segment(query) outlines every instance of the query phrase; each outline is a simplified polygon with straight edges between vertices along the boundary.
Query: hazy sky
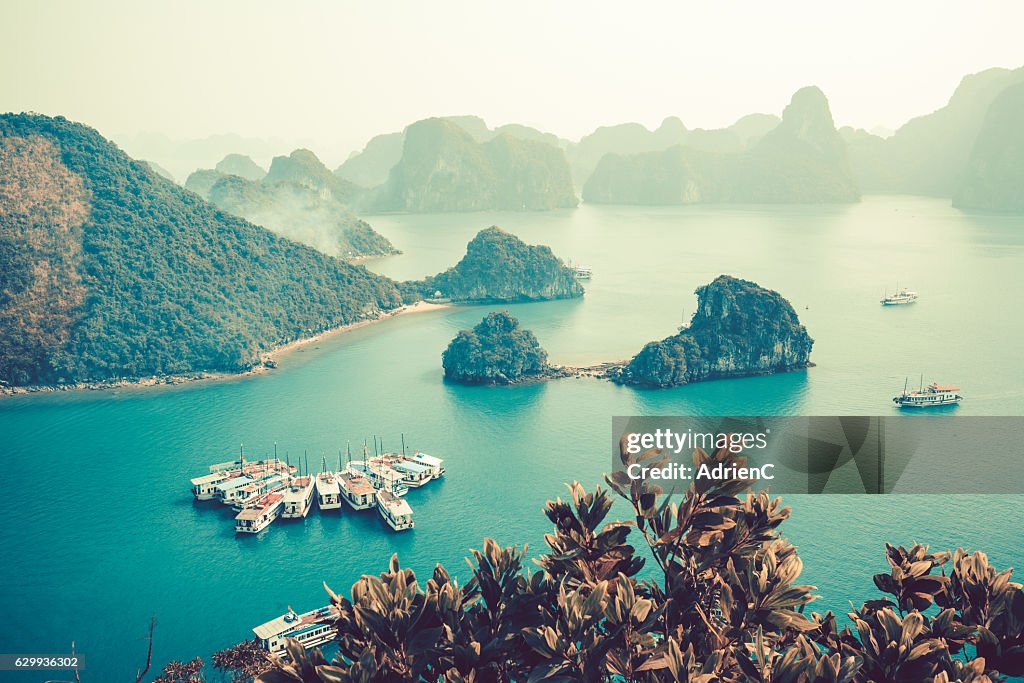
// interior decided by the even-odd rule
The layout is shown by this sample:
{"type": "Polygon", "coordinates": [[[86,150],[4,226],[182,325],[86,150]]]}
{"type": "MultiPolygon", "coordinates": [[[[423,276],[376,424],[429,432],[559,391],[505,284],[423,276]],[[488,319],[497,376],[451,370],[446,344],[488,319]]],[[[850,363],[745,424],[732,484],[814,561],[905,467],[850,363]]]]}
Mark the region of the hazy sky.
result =
{"type": "Polygon", "coordinates": [[[894,126],[943,105],[963,75],[994,66],[1014,67],[1024,65],[1023,2],[821,2],[580,2],[324,1],[265,2],[254,0],[64,2],[3,0],[0,14],[0,111],[34,110],[81,120],[112,136],[156,131],[183,138],[226,132],[314,143],[339,153],[361,147],[368,138],[430,115],[474,113],[491,123],[522,122],[574,139],[601,125],[632,120],[652,126],[668,115],[678,115],[688,127],[719,127],[753,111],[779,113],[795,89],[817,83],[828,95],[837,124],[894,126]]]}

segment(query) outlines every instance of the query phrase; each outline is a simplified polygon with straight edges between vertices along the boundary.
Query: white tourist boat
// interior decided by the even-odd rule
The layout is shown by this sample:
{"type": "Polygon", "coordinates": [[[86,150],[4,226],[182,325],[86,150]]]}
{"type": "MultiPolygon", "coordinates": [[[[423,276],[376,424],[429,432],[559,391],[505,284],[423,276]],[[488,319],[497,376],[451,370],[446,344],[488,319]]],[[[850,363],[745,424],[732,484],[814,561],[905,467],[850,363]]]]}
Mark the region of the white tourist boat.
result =
{"type": "Polygon", "coordinates": [[[384,462],[379,455],[367,461],[353,461],[348,465],[348,469],[367,478],[375,489],[387,490],[398,496],[403,496],[409,491],[408,487],[404,482],[404,475],[398,472],[384,462]]]}
{"type": "Polygon", "coordinates": [[[195,478],[191,479],[191,490],[196,500],[204,501],[218,498],[218,487],[225,482],[245,476],[249,477],[254,480],[265,474],[294,472],[295,468],[275,458],[261,461],[245,461],[244,456],[238,460],[214,464],[209,466],[209,473],[195,478]]]}
{"type": "Polygon", "coordinates": [[[406,460],[420,465],[426,468],[430,473],[433,479],[437,479],[445,474],[445,469],[443,465],[444,460],[428,454],[414,451],[412,455],[404,456],[406,460]]]}
{"type": "Polygon", "coordinates": [[[246,508],[237,514],[235,518],[235,530],[239,533],[258,533],[271,524],[281,513],[283,505],[283,493],[275,492],[264,496],[258,505],[246,508]]]}
{"type": "Polygon", "coordinates": [[[893,294],[886,293],[880,301],[881,304],[886,306],[895,305],[902,305],[914,303],[918,298],[918,293],[905,288],[897,288],[897,291],[893,294]]]}
{"type": "Polygon", "coordinates": [[[331,510],[341,508],[342,504],[341,488],[338,479],[338,473],[329,471],[319,472],[316,478],[316,496],[318,505],[321,510],[331,510]]]}
{"type": "Polygon", "coordinates": [[[362,510],[367,509],[375,505],[374,494],[376,490],[367,478],[356,472],[349,470],[345,470],[338,473],[337,479],[343,500],[354,510],[362,510]]]}
{"type": "Polygon", "coordinates": [[[230,493],[230,503],[234,509],[238,510],[255,505],[267,494],[278,491],[284,488],[287,482],[285,475],[281,474],[275,474],[268,477],[258,480],[244,486],[233,489],[230,493]]]}
{"type": "Polygon", "coordinates": [[[586,280],[591,278],[593,273],[592,269],[587,266],[573,264],[571,260],[568,265],[568,267],[572,272],[576,279],[586,280]]]}
{"type": "Polygon", "coordinates": [[[394,531],[411,530],[414,526],[412,509],[407,502],[390,491],[384,489],[380,489],[375,492],[377,507],[382,518],[394,531]]]}
{"type": "Polygon", "coordinates": [[[935,382],[916,391],[908,391],[905,384],[904,392],[891,399],[899,408],[924,408],[959,404],[963,400],[959,387],[950,385],[940,385],[935,382]]]}
{"type": "Polygon", "coordinates": [[[283,491],[284,500],[282,518],[302,518],[306,517],[312,505],[315,487],[314,478],[310,475],[292,478],[283,491]]]}
{"type": "Polygon", "coordinates": [[[332,641],[337,634],[336,623],[339,616],[338,610],[333,604],[299,615],[290,609],[285,614],[254,628],[253,631],[261,647],[268,653],[279,653],[285,651],[287,638],[293,638],[307,650],[332,641]]]}

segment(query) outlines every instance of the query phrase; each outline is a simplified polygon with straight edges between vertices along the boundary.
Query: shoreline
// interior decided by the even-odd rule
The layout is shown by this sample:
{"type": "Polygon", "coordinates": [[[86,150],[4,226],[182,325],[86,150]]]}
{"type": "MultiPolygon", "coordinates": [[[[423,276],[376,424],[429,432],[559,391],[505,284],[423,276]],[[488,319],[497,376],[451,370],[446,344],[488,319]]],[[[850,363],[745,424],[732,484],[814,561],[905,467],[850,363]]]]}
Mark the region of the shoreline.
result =
{"type": "Polygon", "coordinates": [[[355,329],[375,324],[400,315],[426,312],[452,307],[451,303],[435,303],[422,300],[383,312],[375,317],[328,329],[309,337],[305,337],[282,344],[260,354],[260,362],[251,369],[236,373],[221,371],[203,371],[126,379],[87,381],[61,385],[0,386],[0,399],[24,395],[64,393],[84,391],[99,391],[123,388],[146,388],[174,386],[193,383],[241,379],[263,374],[276,368],[279,360],[292,354],[308,345],[336,337],[355,329]]]}

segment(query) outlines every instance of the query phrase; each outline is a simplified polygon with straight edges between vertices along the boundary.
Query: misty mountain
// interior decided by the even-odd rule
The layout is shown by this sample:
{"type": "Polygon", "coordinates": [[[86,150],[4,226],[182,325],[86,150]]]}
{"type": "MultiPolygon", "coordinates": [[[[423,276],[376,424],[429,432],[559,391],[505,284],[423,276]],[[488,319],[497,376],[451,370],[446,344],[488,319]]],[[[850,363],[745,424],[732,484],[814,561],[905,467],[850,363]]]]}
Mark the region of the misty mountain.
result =
{"type": "Polygon", "coordinates": [[[347,206],[359,190],[354,185],[334,176],[310,150],[296,150],[288,156],[275,157],[269,172],[265,173],[249,159],[240,155],[229,155],[217,166],[221,169],[237,169],[261,178],[251,179],[217,170],[201,169],[190,175],[184,186],[230,213],[271,230],[280,235],[315,248],[329,255],[346,259],[400,253],[389,241],[352,213],[347,206]]]}
{"type": "Polygon", "coordinates": [[[231,133],[211,135],[203,138],[179,139],[161,133],[148,132],[127,136],[119,136],[114,140],[130,156],[137,159],[146,159],[155,161],[168,170],[177,178],[185,178],[196,168],[211,168],[228,154],[236,153],[259,159],[267,159],[289,148],[282,140],[274,138],[268,139],[243,136],[231,133]]]}
{"type": "Polygon", "coordinates": [[[144,160],[139,160],[142,162],[148,164],[151,169],[157,174],[166,179],[172,182],[177,182],[174,176],[168,171],[154,161],[144,160]]]}
{"type": "Polygon", "coordinates": [[[388,239],[378,233],[367,223],[359,219],[341,203],[324,197],[322,193],[305,185],[289,181],[254,181],[233,175],[225,175],[214,182],[206,198],[225,211],[271,230],[280,235],[315,248],[329,255],[345,259],[369,256],[379,256],[399,253],[388,239]]]}
{"type": "Polygon", "coordinates": [[[954,197],[963,181],[966,169],[989,108],[998,95],[1010,86],[1024,81],[1024,67],[1013,70],[996,68],[965,76],[946,105],[933,113],[915,118],[898,129],[891,137],[883,138],[862,131],[844,130],[843,135],[848,143],[851,167],[863,191],[914,194],[942,197],[954,197]]]}
{"type": "Polygon", "coordinates": [[[753,137],[749,148],[739,151],[722,151],[696,148],[685,144],[658,151],[627,155],[609,154],[604,156],[585,186],[583,196],[587,202],[637,204],[741,203],[813,203],[858,201],[859,193],[850,171],[844,143],[835,128],[826,97],[817,87],[807,87],[796,92],[778,124],[760,137],[753,137]]]}
{"type": "MultiPolygon", "coordinates": [[[[372,188],[384,184],[388,179],[391,170],[401,160],[406,131],[401,132],[382,134],[371,139],[363,150],[353,154],[333,172],[340,177],[363,187],[372,188]]],[[[555,136],[521,124],[507,124],[491,130],[482,118],[474,116],[450,116],[441,118],[454,124],[465,131],[478,143],[487,142],[501,135],[532,141],[545,143],[557,147],[566,148],[570,143],[555,136]]]]}
{"type": "Polygon", "coordinates": [[[369,194],[362,204],[374,210],[426,212],[445,211],[472,211],[494,209],[528,210],[573,207],[577,204],[568,163],[562,149],[540,141],[522,139],[503,134],[480,143],[459,124],[447,119],[434,118],[417,122],[406,128],[401,159],[391,170],[386,183],[369,194]]]}
{"type": "Polygon", "coordinates": [[[267,175],[267,171],[258,165],[249,157],[245,155],[232,153],[227,155],[215,166],[215,170],[223,174],[239,176],[248,180],[257,181],[262,179],[267,175]]]}
{"type": "Polygon", "coordinates": [[[961,184],[954,196],[954,206],[962,208],[1014,212],[1024,212],[1024,82],[1005,88],[994,100],[988,110],[976,140],[961,184]]]}
{"type": "Polygon", "coordinates": [[[135,161],[92,129],[59,117],[0,114],[0,291],[0,380],[12,384],[49,383],[212,370],[238,371],[258,364],[262,350],[318,331],[371,317],[402,302],[394,282],[292,241],[217,209],[195,194],[158,177],[147,164],[135,161]]]}

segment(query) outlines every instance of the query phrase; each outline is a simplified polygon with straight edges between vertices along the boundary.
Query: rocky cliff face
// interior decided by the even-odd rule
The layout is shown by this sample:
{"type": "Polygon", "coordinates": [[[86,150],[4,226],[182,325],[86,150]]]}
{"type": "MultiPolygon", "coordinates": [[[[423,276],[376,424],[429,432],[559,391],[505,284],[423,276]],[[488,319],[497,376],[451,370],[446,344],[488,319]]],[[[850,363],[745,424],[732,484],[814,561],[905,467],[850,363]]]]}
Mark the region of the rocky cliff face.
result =
{"type": "Polygon", "coordinates": [[[954,207],[1017,213],[1024,212],[1024,82],[1008,88],[999,95],[991,105],[975,144],[962,184],[954,196],[954,207]]]}
{"type": "Polygon", "coordinates": [[[577,204],[568,163],[562,150],[544,142],[502,135],[481,143],[453,121],[445,119],[426,119],[406,128],[401,160],[392,168],[387,182],[368,197],[365,203],[374,210],[423,212],[488,210],[492,209],[533,210],[573,207],[577,204]]]}
{"type": "Polygon", "coordinates": [[[465,257],[453,268],[441,274],[407,285],[425,297],[440,296],[462,302],[474,301],[513,302],[582,297],[584,291],[571,270],[546,246],[526,244],[516,237],[494,226],[480,232],[468,245],[465,257]]]}
{"type": "Polygon", "coordinates": [[[483,384],[508,384],[535,376],[541,376],[548,370],[547,355],[532,332],[519,328],[519,322],[506,311],[489,313],[473,330],[463,330],[454,338],[442,355],[442,363],[446,378],[464,383],[483,384]]]}
{"type": "Polygon", "coordinates": [[[765,289],[752,282],[722,275],[709,284],[697,289],[698,307],[688,328],[663,340],[647,344],[613,379],[622,384],[652,387],[669,387],[707,379],[779,372],[807,367],[813,342],[790,304],[776,292],[765,289]]]}
{"type": "Polygon", "coordinates": [[[730,132],[735,141],[705,139],[698,147],[697,136],[689,136],[682,144],[664,150],[630,155],[606,154],[585,185],[583,195],[587,202],[642,204],[735,203],[813,203],[858,201],[859,193],[846,158],[845,144],[835,128],[825,96],[818,88],[808,87],[796,92],[777,126],[759,138],[748,138],[750,147],[737,152],[739,138],[730,132]]]}

